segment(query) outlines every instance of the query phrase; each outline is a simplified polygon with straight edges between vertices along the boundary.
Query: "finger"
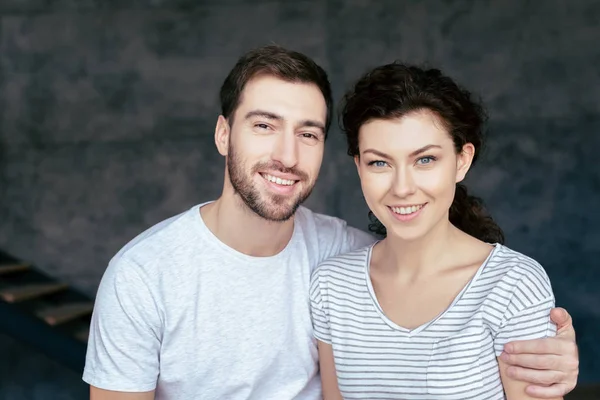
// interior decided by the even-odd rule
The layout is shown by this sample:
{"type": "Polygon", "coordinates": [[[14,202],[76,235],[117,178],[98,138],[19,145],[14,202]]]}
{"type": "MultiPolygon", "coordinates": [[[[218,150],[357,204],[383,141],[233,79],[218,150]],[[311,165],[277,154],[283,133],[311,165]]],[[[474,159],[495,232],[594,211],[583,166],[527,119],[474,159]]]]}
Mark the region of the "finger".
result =
{"type": "Polygon", "coordinates": [[[549,338],[515,341],[508,343],[504,346],[504,351],[511,354],[541,354],[546,355],[550,354],[559,355],[571,354],[573,351],[574,342],[555,337],[553,338],[549,338]]]}
{"type": "Polygon", "coordinates": [[[544,399],[555,398],[564,396],[572,390],[572,388],[570,388],[565,384],[554,384],[556,385],[546,386],[530,385],[526,387],[525,392],[532,397],[544,399]]]}
{"type": "Polygon", "coordinates": [[[556,307],[556,308],[551,309],[550,316],[552,320],[559,328],[571,322],[571,318],[568,312],[564,308],[560,307],[556,307]]]}
{"type": "Polygon", "coordinates": [[[545,386],[549,386],[558,382],[562,382],[566,381],[564,372],[551,370],[539,370],[517,367],[519,366],[512,366],[507,369],[507,375],[516,380],[545,386]]]}
{"type": "Polygon", "coordinates": [[[552,320],[557,326],[557,336],[561,337],[561,338],[570,340],[574,342],[576,341],[576,337],[572,319],[570,315],[565,309],[561,308],[553,308],[550,315],[552,320]]]}
{"type": "Polygon", "coordinates": [[[524,354],[513,354],[503,353],[499,356],[501,360],[510,365],[523,367],[524,368],[528,368],[542,370],[560,370],[561,362],[561,357],[557,355],[546,355],[524,354]]]}

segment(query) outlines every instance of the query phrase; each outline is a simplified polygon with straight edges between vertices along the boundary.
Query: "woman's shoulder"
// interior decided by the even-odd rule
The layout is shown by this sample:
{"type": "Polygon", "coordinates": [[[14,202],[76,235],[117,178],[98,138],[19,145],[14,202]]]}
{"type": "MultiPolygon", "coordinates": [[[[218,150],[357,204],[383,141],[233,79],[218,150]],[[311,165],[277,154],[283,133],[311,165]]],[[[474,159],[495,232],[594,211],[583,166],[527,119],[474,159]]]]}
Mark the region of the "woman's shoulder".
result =
{"type": "Polygon", "coordinates": [[[358,249],[331,257],[321,262],[313,272],[313,277],[318,276],[322,278],[326,277],[333,278],[347,276],[357,276],[364,275],[371,250],[374,245],[368,245],[358,249]]]}
{"type": "Polygon", "coordinates": [[[503,245],[497,243],[478,280],[478,285],[484,287],[489,299],[502,302],[516,302],[522,307],[526,307],[553,297],[553,290],[547,273],[540,263],[531,257],[503,245]]]}
{"type": "Polygon", "coordinates": [[[502,273],[516,276],[541,275],[546,276],[546,272],[540,263],[533,258],[513,249],[501,244],[496,244],[489,259],[486,266],[486,270],[495,274],[502,273]]]}

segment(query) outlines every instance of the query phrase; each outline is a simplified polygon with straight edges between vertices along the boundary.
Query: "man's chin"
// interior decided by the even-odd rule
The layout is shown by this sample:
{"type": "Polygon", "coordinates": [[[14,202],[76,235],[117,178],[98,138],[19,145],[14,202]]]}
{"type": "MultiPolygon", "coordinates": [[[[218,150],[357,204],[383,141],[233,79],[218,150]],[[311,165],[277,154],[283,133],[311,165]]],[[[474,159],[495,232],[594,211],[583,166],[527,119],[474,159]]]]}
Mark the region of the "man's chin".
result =
{"type": "Polygon", "coordinates": [[[277,222],[283,222],[289,220],[295,213],[300,204],[299,203],[297,198],[291,199],[283,199],[279,195],[277,199],[271,196],[267,199],[263,199],[259,205],[252,207],[253,211],[261,217],[270,221],[277,222]]]}
{"type": "Polygon", "coordinates": [[[283,222],[288,220],[293,217],[298,206],[294,205],[289,205],[283,206],[280,205],[276,206],[269,206],[262,209],[260,213],[262,217],[271,221],[278,222],[283,222]]]}

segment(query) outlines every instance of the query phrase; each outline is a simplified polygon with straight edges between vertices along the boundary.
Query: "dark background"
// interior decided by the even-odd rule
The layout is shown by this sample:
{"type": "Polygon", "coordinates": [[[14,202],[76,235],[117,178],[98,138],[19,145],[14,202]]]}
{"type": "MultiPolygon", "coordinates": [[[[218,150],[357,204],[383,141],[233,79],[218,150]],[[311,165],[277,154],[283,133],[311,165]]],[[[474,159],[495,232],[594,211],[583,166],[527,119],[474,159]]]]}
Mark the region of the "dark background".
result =
{"type": "MultiPolygon", "coordinates": [[[[506,231],[507,245],[539,260],[549,273],[558,302],[574,316],[581,356],[581,384],[600,382],[600,304],[598,262],[600,255],[600,84],[600,1],[520,0],[475,1],[323,0],[306,1],[30,0],[0,0],[0,248],[73,285],[93,297],[107,262],[120,247],[142,230],[199,202],[216,198],[220,193],[224,163],[214,147],[213,133],[218,111],[218,87],[239,56],[254,46],[275,43],[309,54],[329,72],[337,100],[352,81],[366,69],[396,59],[437,66],[483,97],[491,115],[489,149],[468,180],[472,192],[484,198],[492,213],[506,231]]],[[[0,399],[82,399],[88,392],[79,375],[0,333],[0,399]]],[[[336,126],[330,134],[320,180],[307,205],[315,210],[338,216],[363,229],[367,226],[366,212],[353,163],[345,153],[344,141],[336,126]]]]}

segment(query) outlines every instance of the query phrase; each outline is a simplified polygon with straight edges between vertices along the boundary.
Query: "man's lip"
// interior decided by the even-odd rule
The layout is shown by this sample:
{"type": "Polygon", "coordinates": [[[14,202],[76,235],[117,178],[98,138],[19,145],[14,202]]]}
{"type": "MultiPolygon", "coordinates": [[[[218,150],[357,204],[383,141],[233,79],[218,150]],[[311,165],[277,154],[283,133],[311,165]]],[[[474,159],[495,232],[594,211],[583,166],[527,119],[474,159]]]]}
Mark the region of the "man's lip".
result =
{"type": "Polygon", "coordinates": [[[277,172],[273,172],[261,171],[258,173],[264,176],[265,175],[269,175],[278,178],[288,180],[298,181],[301,180],[298,176],[290,174],[286,174],[277,172]]]}

